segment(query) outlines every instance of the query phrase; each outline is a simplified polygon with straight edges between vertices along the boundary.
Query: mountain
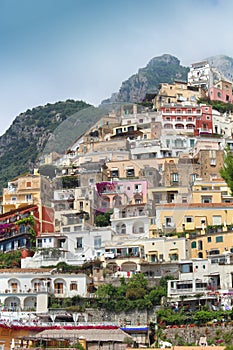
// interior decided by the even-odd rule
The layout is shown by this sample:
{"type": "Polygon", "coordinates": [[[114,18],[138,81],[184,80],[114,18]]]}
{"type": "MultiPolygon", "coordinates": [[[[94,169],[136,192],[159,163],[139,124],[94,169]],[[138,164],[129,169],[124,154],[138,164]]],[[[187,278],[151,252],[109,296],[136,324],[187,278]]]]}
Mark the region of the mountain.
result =
{"type": "Polygon", "coordinates": [[[214,78],[215,80],[219,80],[219,78],[223,78],[232,82],[233,82],[233,58],[230,57],[225,55],[215,55],[217,56],[213,56],[206,59],[209,63],[214,69],[215,76],[214,78]]]}
{"type": "Polygon", "coordinates": [[[177,58],[173,56],[168,54],[164,54],[164,55],[151,59],[147,65],[143,68],[139,69],[137,73],[131,76],[130,78],[123,82],[118,93],[112,94],[111,98],[103,101],[102,104],[106,103],[125,102],[135,102],[142,101],[145,97],[146,93],[156,93],[158,89],[159,84],[163,82],[171,83],[175,80],[182,80],[187,81],[187,75],[189,68],[181,66],[180,62],[177,58]]]}
{"type": "MultiPolygon", "coordinates": [[[[90,118],[87,118],[86,114],[79,112],[93,107],[82,101],[66,100],[68,101],[59,102],[52,104],[48,104],[44,106],[40,106],[27,111],[17,116],[10,127],[5,134],[0,137],[0,191],[6,186],[7,182],[20,174],[27,172],[34,167],[37,163],[49,138],[50,138],[59,126],[67,121],[76,114],[78,114],[76,120],[81,121],[77,124],[75,137],[79,136],[91,126],[99,117],[99,115],[96,116],[92,113],[90,118]]],[[[64,145],[64,140],[61,141],[64,145]]]]}

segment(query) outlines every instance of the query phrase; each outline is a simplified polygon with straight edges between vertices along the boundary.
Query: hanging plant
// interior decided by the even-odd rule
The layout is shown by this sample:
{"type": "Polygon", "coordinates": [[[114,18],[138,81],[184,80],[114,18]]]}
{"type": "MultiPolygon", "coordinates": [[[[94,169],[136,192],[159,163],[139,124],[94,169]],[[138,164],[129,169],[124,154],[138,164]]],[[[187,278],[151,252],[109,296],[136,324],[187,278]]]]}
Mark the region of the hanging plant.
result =
{"type": "Polygon", "coordinates": [[[30,226],[29,231],[31,237],[30,239],[32,247],[35,247],[36,245],[36,232],[34,227],[35,225],[35,221],[33,215],[29,215],[28,217],[21,219],[15,222],[15,225],[19,226],[21,225],[30,226]]]}

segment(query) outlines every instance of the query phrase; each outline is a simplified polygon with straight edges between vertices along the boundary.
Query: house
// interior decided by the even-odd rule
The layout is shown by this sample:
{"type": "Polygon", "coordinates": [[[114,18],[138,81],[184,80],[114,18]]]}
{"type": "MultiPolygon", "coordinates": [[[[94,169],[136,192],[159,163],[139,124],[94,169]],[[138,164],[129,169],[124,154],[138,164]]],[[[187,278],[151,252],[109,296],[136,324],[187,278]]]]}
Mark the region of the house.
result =
{"type": "Polygon", "coordinates": [[[60,233],[55,233],[52,235],[44,234],[37,239],[37,250],[33,257],[27,257],[21,260],[21,268],[38,268],[42,266],[47,266],[56,265],[60,262],[65,262],[71,265],[82,265],[87,261],[91,261],[97,258],[101,258],[105,251],[105,242],[111,241],[114,235],[113,230],[109,227],[104,227],[100,228],[95,227],[87,229],[84,229],[76,231],[67,232],[66,234],[60,233]]]}
{"type": "Polygon", "coordinates": [[[148,212],[146,203],[137,204],[127,205],[121,208],[116,208],[115,206],[113,213],[111,217],[111,226],[113,230],[118,235],[122,235],[138,237],[149,237],[149,223],[148,212]]]}
{"type": "Polygon", "coordinates": [[[0,250],[3,252],[8,252],[12,251],[28,249],[30,250],[34,245],[34,241],[36,237],[41,235],[41,231],[44,230],[47,232],[53,231],[53,223],[54,217],[52,208],[38,207],[37,205],[31,204],[32,205],[23,206],[0,215],[0,250]]]}
{"type": "Polygon", "coordinates": [[[200,87],[207,91],[212,87],[214,82],[212,69],[208,61],[204,60],[204,61],[197,62],[192,64],[188,73],[188,81],[189,85],[196,87],[200,87]]]}
{"type": "Polygon", "coordinates": [[[98,211],[103,212],[110,209],[127,205],[132,204],[138,204],[147,202],[147,181],[138,179],[126,180],[118,180],[118,170],[111,169],[111,175],[115,180],[107,182],[108,181],[96,183],[96,207],[98,211]]]}
{"type": "Polygon", "coordinates": [[[224,80],[220,80],[214,84],[209,90],[209,96],[210,100],[219,101],[221,101],[225,103],[232,103],[233,101],[232,86],[232,82],[224,80]]]}
{"type": "Polygon", "coordinates": [[[48,312],[48,297],[51,296],[62,298],[72,297],[78,295],[85,297],[87,294],[87,287],[91,280],[84,274],[64,274],[50,268],[44,269],[1,269],[0,274],[1,282],[0,297],[2,309],[10,311],[25,311],[48,312]]]}
{"type": "Polygon", "coordinates": [[[54,232],[54,212],[51,207],[52,195],[52,187],[50,182],[46,177],[37,174],[33,175],[29,174],[27,175],[20,176],[13,180],[8,183],[8,187],[3,189],[3,198],[2,203],[3,213],[8,213],[15,210],[18,210],[29,205],[33,205],[37,206],[38,210],[38,235],[42,232],[54,232]]]}
{"type": "Polygon", "coordinates": [[[219,254],[208,256],[208,258],[185,260],[179,262],[179,279],[168,281],[168,296],[171,302],[177,301],[179,303],[185,303],[189,305],[189,307],[194,308],[199,304],[199,308],[201,303],[209,304],[213,311],[219,309],[228,310],[232,309],[232,297],[233,279],[232,268],[233,260],[232,253],[228,252],[224,252],[223,254],[219,254]]]}
{"type": "Polygon", "coordinates": [[[179,133],[186,134],[192,136],[197,136],[201,134],[212,134],[213,130],[212,121],[212,107],[207,105],[193,106],[172,105],[168,104],[170,105],[160,107],[160,110],[162,114],[162,123],[163,133],[167,132],[179,133]]]}
{"type": "Polygon", "coordinates": [[[180,103],[183,104],[196,105],[198,100],[202,95],[201,87],[197,86],[192,86],[187,83],[188,82],[175,80],[174,83],[170,84],[168,83],[164,83],[160,84],[158,93],[155,97],[153,101],[153,105],[155,109],[159,109],[163,106],[169,104],[176,104],[180,103]]]}

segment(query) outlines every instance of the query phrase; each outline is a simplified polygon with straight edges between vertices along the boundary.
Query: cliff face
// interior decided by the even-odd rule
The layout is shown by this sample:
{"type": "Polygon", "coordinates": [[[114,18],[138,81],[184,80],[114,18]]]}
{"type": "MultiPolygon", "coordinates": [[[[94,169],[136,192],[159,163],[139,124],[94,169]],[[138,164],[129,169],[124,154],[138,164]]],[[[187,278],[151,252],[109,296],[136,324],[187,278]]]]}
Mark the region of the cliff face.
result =
{"type": "Polygon", "coordinates": [[[218,56],[214,56],[207,58],[207,60],[211,66],[215,69],[215,79],[217,80],[222,78],[230,81],[233,82],[233,58],[230,57],[225,55],[216,55],[218,56]]]}
{"type": "MultiPolygon", "coordinates": [[[[28,110],[16,117],[12,124],[5,134],[0,137],[0,192],[4,186],[5,187],[8,181],[22,173],[27,172],[36,165],[38,159],[42,152],[44,147],[50,136],[57,127],[70,116],[77,112],[90,106],[82,101],[68,100],[64,102],[58,102],[54,104],[49,104],[28,110]]],[[[90,127],[94,123],[90,120],[90,127]]]]}
{"type": "Polygon", "coordinates": [[[138,102],[142,101],[147,93],[153,93],[157,92],[159,84],[163,82],[172,83],[176,79],[187,81],[187,74],[189,69],[180,65],[180,61],[175,57],[168,54],[164,54],[164,55],[151,59],[149,63],[143,68],[139,69],[137,74],[135,74],[128,79],[122,83],[121,87],[118,93],[114,93],[109,99],[103,101],[102,103],[125,102],[138,102]]]}

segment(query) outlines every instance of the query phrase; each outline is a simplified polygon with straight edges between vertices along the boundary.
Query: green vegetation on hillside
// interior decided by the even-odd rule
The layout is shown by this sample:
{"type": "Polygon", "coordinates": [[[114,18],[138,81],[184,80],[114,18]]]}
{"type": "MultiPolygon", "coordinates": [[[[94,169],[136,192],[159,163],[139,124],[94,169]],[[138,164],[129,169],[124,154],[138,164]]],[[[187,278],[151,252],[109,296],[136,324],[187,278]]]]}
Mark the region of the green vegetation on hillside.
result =
{"type": "MultiPolygon", "coordinates": [[[[63,102],[59,102],[52,104],[48,103],[47,105],[34,108],[23,113],[16,117],[16,118],[5,134],[0,137],[0,160],[1,164],[0,173],[0,190],[7,185],[7,182],[13,178],[21,174],[29,171],[38,165],[38,158],[43,152],[43,150],[49,138],[59,125],[75,113],[91,107],[83,101],[68,100],[63,102]]],[[[76,129],[76,134],[80,135],[98,119],[92,114],[88,121],[85,114],[85,125],[86,129],[80,127],[80,123],[76,129]]],[[[78,117],[81,119],[82,115],[78,117]]]]}
{"type": "Polygon", "coordinates": [[[224,156],[224,167],[220,169],[220,174],[222,177],[226,182],[231,191],[231,195],[233,195],[233,156],[232,152],[229,148],[224,152],[226,152],[224,156]]]}
{"type": "Polygon", "coordinates": [[[200,98],[198,101],[199,104],[204,103],[202,104],[207,104],[212,106],[212,108],[220,112],[221,113],[232,112],[233,110],[233,104],[231,103],[225,103],[221,101],[217,101],[213,100],[212,101],[208,98],[200,98]]]}

